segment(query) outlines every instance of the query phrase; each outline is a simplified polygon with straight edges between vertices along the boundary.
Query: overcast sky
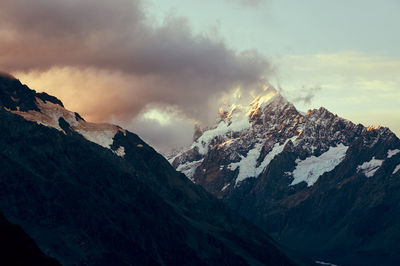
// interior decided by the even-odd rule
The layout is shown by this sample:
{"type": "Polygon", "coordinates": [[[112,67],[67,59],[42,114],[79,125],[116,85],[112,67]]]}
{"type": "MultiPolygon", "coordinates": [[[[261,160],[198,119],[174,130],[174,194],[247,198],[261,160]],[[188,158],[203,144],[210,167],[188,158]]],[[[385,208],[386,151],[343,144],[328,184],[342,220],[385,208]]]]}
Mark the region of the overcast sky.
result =
{"type": "Polygon", "coordinates": [[[255,95],[268,83],[283,89],[283,94],[301,110],[323,106],[343,117],[358,123],[388,126],[400,136],[400,37],[398,33],[400,2],[393,0],[362,0],[345,1],[309,0],[305,1],[287,0],[159,0],[155,1],[127,0],[1,0],[0,5],[0,70],[12,73],[32,88],[53,94],[60,98],[68,108],[93,121],[108,121],[119,124],[137,133],[160,151],[164,151],[191,143],[194,123],[205,125],[212,124],[219,108],[239,86],[243,94],[255,95]]]}

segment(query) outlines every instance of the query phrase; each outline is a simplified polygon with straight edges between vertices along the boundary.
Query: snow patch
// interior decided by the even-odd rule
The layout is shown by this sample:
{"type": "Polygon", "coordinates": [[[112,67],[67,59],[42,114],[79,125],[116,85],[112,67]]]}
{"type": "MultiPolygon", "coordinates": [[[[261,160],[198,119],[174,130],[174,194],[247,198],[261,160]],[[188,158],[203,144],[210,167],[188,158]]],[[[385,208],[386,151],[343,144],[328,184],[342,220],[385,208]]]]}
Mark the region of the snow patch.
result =
{"type": "Polygon", "coordinates": [[[249,150],[246,156],[246,157],[241,156],[241,161],[235,163],[231,163],[228,167],[228,169],[235,170],[239,167],[239,173],[236,179],[235,186],[240,182],[250,177],[256,177],[256,169],[257,159],[259,158],[262,147],[262,143],[256,143],[253,148],[254,149],[249,150]]]}
{"type": "Polygon", "coordinates": [[[110,148],[113,143],[113,139],[117,131],[113,130],[104,130],[101,128],[92,130],[78,129],[74,130],[79,133],[83,136],[88,140],[92,142],[96,143],[106,148],[110,148]]]}
{"type": "Polygon", "coordinates": [[[186,175],[190,180],[194,182],[193,177],[196,169],[200,166],[203,161],[203,159],[200,160],[191,162],[189,162],[179,165],[177,169],[176,170],[186,175]]]}
{"type": "Polygon", "coordinates": [[[359,172],[361,171],[367,178],[372,177],[375,173],[381,166],[384,160],[379,160],[374,158],[376,157],[372,157],[372,158],[369,162],[365,162],[357,167],[357,171],[359,172]]]}
{"type": "Polygon", "coordinates": [[[394,156],[399,153],[400,153],[400,149],[396,149],[394,150],[388,150],[387,154],[387,158],[390,158],[394,156]]]}
{"type": "Polygon", "coordinates": [[[235,163],[228,164],[228,169],[234,171],[239,167],[239,173],[236,179],[235,186],[240,182],[248,178],[253,177],[258,177],[263,171],[277,155],[281,153],[286,145],[290,140],[294,143],[296,136],[287,140],[281,145],[278,143],[276,143],[271,151],[265,157],[261,164],[256,168],[257,160],[260,156],[261,151],[263,146],[261,143],[256,143],[252,149],[248,151],[246,157],[242,156],[240,161],[235,163]]]}
{"type": "Polygon", "coordinates": [[[337,266],[339,265],[334,264],[321,261],[315,261],[316,264],[328,266],[337,266]]]}
{"type": "Polygon", "coordinates": [[[224,136],[231,132],[238,132],[250,127],[251,125],[247,116],[241,115],[238,115],[231,117],[230,121],[221,121],[216,128],[205,131],[200,138],[196,140],[196,142],[192,145],[190,149],[197,147],[200,154],[205,155],[208,151],[208,147],[210,143],[215,137],[220,136],[224,136]]]}
{"type": "Polygon", "coordinates": [[[294,137],[285,141],[284,144],[280,145],[279,143],[276,143],[272,149],[265,157],[262,163],[257,167],[255,172],[256,172],[255,176],[259,176],[270,163],[274,158],[284,150],[284,148],[289,141],[291,141],[294,143],[297,136],[294,137]]]}
{"type": "Polygon", "coordinates": [[[116,150],[115,149],[114,153],[123,158],[125,155],[125,148],[122,146],[121,146],[116,150]]]}
{"type": "Polygon", "coordinates": [[[230,185],[230,183],[226,184],[221,190],[222,191],[226,190],[230,185]]]}
{"type": "Polygon", "coordinates": [[[75,117],[75,113],[71,112],[67,110],[61,106],[48,101],[46,102],[38,98],[36,98],[37,105],[40,110],[40,112],[32,110],[26,112],[18,111],[10,111],[22,116],[28,121],[32,121],[45,126],[55,128],[60,131],[65,133],[59,125],[59,118],[62,117],[71,125],[69,126],[75,126],[79,124],[75,117]]]}
{"type": "Polygon", "coordinates": [[[312,156],[309,157],[304,160],[296,160],[297,165],[295,169],[292,174],[294,179],[290,185],[292,186],[300,183],[304,181],[307,183],[308,187],[312,186],[324,173],[332,171],[335,167],[339,165],[345,157],[348,147],[340,143],[337,147],[330,147],[329,150],[322,154],[318,157],[312,156]]]}
{"type": "Polygon", "coordinates": [[[396,174],[400,169],[400,164],[398,165],[397,165],[392,174],[396,174]]]}

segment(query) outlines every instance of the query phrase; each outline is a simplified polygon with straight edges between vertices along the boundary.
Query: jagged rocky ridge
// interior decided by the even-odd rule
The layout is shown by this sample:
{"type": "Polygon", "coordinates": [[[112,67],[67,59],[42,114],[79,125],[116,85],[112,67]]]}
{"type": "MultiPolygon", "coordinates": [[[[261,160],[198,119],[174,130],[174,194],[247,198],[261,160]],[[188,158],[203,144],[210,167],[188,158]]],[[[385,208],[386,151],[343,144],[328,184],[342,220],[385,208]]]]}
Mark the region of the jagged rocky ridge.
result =
{"type": "Polygon", "coordinates": [[[341,118],[322,107],[305,113],[300,112],[279,93],[265,101],[266,96],[255,99],[249,107],[233,106],[231,110],[225,112],[223,118],[215,127],[204,130],[189,148],[185,149],[170,159],[173,166],[178,170],[184,173],[194,182],[201,185],[262,228],[282,244],[311,256],[342,265],[392,265],[398,261],[400,252],[400,162],[400,140],[386,127],[366,127],[341,118]]]}
{"type": "Polygon", "coordinates": [[[87,123],[77,114],[66,110],[58,99],[49,95],[37,93],[13,78],[0,75],[0,210],[9,221],[20,226],[35,242],[41,250],[64,265],[284,265],[305,264],[309,262],[280,248],[263,232],[236,214],[201,187],[192,183],[183,175],[175,171],[166,160],[134,134],[112,125],[87,123]]]}

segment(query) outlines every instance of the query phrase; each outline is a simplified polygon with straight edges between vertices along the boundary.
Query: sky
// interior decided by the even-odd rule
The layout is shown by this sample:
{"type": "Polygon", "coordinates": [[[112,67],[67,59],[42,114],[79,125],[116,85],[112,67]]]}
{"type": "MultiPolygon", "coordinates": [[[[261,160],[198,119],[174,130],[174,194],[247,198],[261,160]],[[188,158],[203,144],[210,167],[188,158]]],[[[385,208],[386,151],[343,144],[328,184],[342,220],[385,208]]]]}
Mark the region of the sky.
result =
{"type": "Polygon", "coordinates": [[[160,151],[165,153],[191,143],[194,126],[212,126],[221,107],[230,103],[233,92],[239,89],[246,100],[262,93],[264,86],[273,86],[280,89],[283,95],[293,102],[300,111],[324,106],[332,112],[358,124],[388,126],[400,137],[400,37],[398,33],[400,2],[395,0],[359,0],[345,1],[309,0],[305,1],[287,0],[153,0],[1,0],[0,5],[0,70],[11,73],[36,91],[45,91],[60,98],[68,109],[78,112],[89,121],[105,121],[118,124],[136,133],[160,151]]]}

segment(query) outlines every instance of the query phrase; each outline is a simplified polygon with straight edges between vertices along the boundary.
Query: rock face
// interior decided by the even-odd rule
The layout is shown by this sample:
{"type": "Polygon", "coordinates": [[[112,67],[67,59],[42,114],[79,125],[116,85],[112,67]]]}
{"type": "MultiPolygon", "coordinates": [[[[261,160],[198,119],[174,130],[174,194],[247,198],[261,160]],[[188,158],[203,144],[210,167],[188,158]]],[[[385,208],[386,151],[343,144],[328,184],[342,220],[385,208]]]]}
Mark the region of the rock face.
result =
{"type": "MultiPolygon", "coordinates": [[[[8,220],[20,226],[46,254],[56,259],[64,265],[284,265],[307,264],[308,261],[285,255],[281,248],[263,232],[232,211],[201,187],[190,182],[183,174],[179,173],[161,156],[134,134],[112,125],[87,123],[77,114],[66,110],[58,99],[49,95],[36,93],[13,78],[1,76],[0,81],[0,209],[8,220]]],[[[1,256],[0,265],[6,263],[1,256]]]]}
{"type": "Polygon", "coordinates": [[[378,127],[366,127],[354,124],[331,113],[324,108],[309,111],[305,114],[300,112],[279,93],[268,100],[258,98],[247,108],[235,106],[215,128],[205,130],[190,147],[169,160],[174,167],[188,176],[193,182],[201,185],[274,237],[281,244],[319,259],[342,265],[391,265],[399,260],[400,250],[400,141],[388,128],[378,127]]]}

